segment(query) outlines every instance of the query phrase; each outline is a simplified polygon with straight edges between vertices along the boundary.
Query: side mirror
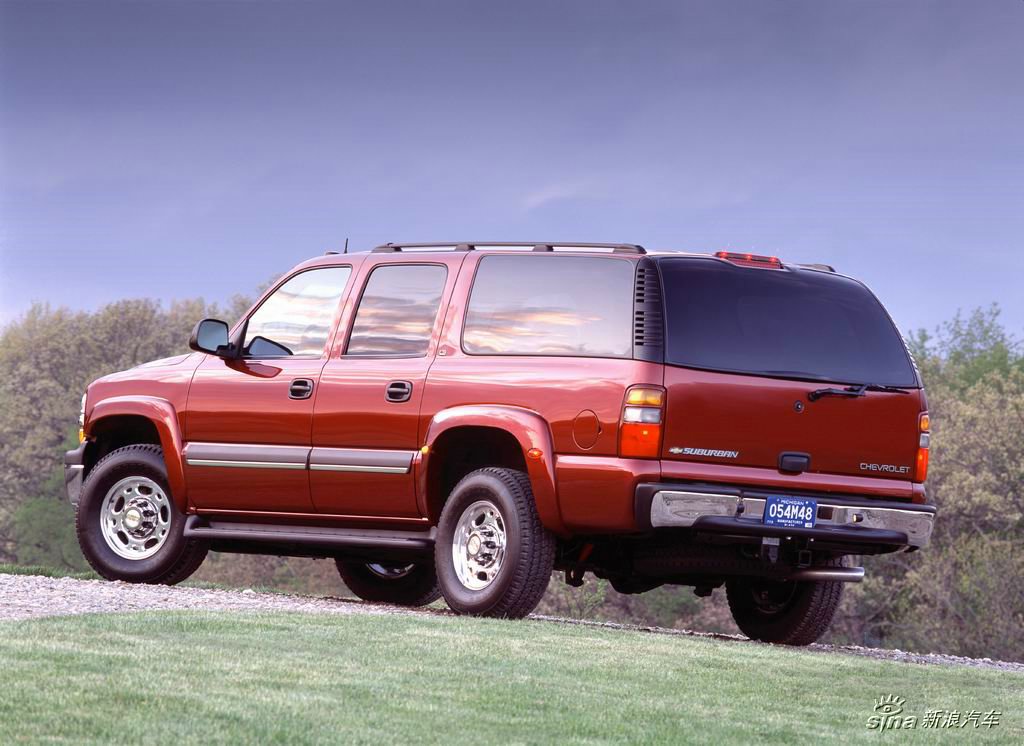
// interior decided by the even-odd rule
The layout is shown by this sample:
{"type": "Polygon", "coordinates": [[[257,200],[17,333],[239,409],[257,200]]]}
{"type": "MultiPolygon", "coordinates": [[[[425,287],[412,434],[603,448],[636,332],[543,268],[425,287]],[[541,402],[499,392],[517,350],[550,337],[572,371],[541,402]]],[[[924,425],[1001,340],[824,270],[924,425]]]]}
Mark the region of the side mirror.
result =
{"type": "Polygon", "coordinates": [[[189,347],[193,350],[225,357],[229,356],[229,325],[221,320],[207,318],[199,322],[193,329],[189,342],[189,347]]]}

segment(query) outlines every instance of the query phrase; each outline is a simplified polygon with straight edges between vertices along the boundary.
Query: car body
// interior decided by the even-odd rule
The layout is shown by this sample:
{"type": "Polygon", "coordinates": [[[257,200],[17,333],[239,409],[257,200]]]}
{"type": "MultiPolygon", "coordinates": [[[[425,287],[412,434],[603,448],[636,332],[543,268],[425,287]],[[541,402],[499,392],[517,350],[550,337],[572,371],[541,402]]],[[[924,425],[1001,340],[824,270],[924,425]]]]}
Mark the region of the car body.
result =
{"type": "MultiPolygon", "coordinates": [[[[320,256],[298,265],[271,288],[235,326],[204,320],[193,335],[192,352],[101,378],[89,386],[83,405],[83,443],[66,457],[68,495],[75,504],[91,471],[109,454],[137,443],[157,447],[165,465],[166,497],[184,520],[180,533],[195,545],[222,550],[330,557],[378,569],[422,566],[436,553],[446,504],[461,481],[481,469],[507,469],[496,489],[526,489],[557,568],[575,585],[590,571],[628,593],[667,583],[690,584],[703,596],[724,583],[772,583],[771,589],[824,587],[861,578],[863,569],[845,566],[842,558],[918,548],[928,543],[935,511],[926,501],[928,407],[916,368],[886,312],[863,285],[822,265],[800,266],[754,255],[650,253],[635,245],[524,243],[386,244],[371,252],[320,256]],[[790,360],[813,362],[818,370],[775,369],[790,360]],[[798,526],[785,506],[815,516],[798,526]]],[[[468,532],[471,547],[511,527],[499,509],[491,534],[468,532]]]]}

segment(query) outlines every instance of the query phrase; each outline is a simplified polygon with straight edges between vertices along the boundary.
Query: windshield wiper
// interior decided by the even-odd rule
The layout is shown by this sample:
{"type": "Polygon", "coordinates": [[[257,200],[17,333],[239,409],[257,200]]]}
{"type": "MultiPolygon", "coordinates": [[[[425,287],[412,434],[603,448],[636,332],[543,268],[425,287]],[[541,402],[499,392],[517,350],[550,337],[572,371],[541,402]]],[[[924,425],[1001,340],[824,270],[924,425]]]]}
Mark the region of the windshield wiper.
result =
{"type": "Polygon", "coordinates": [[[837,388],[826,388],[814,390],[808,394],[808,400],[812,402],[826,396],[857,397],[863,397],[867,391],[875,391],[893,393],[906,394],[910,392],[900,388],[880,384],[866,383],[862,384],[852,385],[841,389],[837,388]]]}

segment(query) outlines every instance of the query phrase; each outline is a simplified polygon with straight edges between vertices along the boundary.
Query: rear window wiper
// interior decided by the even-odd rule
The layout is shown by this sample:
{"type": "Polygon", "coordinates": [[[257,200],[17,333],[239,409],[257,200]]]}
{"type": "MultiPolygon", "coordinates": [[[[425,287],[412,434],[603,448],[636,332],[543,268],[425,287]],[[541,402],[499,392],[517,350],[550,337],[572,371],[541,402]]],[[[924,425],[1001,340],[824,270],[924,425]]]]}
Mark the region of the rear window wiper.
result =
{"type": "Polygon", "coordinates": [[[905,394],[910,393],[901,388],[879,384],[867,383],[863,384],[852,385],[841,389],[837,388],[826,388],[814,390],[808,394],[809,401],[815,401],[823,397],[828,396],[862,397],[868,391],[874,391],[905,394]]]}

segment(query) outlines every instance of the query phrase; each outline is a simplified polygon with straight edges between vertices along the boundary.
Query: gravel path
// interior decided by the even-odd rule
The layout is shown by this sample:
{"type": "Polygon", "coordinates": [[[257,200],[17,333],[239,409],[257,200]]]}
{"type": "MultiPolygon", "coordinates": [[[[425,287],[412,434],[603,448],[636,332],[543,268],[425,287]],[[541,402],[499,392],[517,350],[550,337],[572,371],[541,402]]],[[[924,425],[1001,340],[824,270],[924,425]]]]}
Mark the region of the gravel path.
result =
{"type": "Polygon", "coordinates": [[[75,614],[143,611],[155,610],[286,611],[344,614],[380,614],[409,613],[403,609],[340,599],[253,592],[249,590],[217,590],[176,586],[144,585],[107,581],[0,574],[0,621],[75,614]]]}
{"type": "MultiPolygon", "coordinates": [[[[437,610],[412,610],[339,598],[286,595],[245,590],[223,590],[131,584],[122,582],[0,574],[0,622],[70,614],[127,612],[151,610],[283,611],[337,614],[395,614],[448,616],[449,612],[437,610]]],[[[942,654],[926,654],[852,646],[813,644],[805,650],[828,654],[852,655],[909,663],[970,667],[1024,673],[1024,663],[969,658],[942,654]]],[[[743,637],[654,627],[574,620],[535,615],[533,619],[546,622],[667,635],[710,638],[738,644],[755,644],[743,637]]]]}

